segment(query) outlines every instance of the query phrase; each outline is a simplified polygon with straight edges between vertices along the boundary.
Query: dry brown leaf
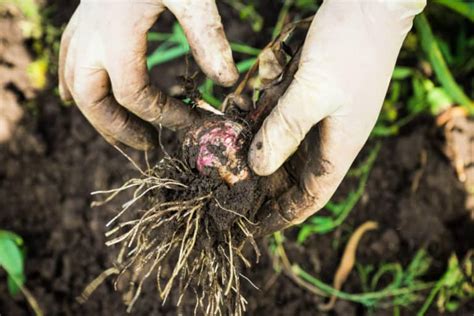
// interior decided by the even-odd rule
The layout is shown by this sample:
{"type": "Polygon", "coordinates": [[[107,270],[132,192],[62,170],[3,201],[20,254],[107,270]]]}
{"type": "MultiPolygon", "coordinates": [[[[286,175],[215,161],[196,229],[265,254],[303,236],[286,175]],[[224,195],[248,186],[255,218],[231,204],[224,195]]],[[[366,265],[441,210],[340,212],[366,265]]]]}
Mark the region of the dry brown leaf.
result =
{"type": "MultiPolygon", "coordinates": [[[[378,223],[373,221],[367,221],[357,228],[350,238],[345,248],[341,261],[334,277],[333,286],[336,290],[340,290],[342,286],[351,272],[353,268],[356,261],[356,253],[359,242],[364,234],[368,231],[373,230],[378,228],[378,223]]],[[[337,297],[333,295],[327,303],[318,306],[320,310],[324,311],[328,311],[332,309],[336,303],[337,297]]]]}

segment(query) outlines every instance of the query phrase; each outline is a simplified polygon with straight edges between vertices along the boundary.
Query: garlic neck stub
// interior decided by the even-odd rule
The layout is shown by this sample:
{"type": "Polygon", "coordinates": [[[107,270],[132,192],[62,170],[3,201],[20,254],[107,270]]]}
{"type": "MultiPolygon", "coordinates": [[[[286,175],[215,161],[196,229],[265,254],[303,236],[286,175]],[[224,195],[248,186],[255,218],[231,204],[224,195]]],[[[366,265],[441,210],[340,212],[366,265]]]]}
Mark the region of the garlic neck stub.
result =
{"type": "Polygon", "coordinates": [[[196,168],[201,175],[220,178],[228,184],[233,185],[238,182],[247,179],[250,174],[244,149],[247,138],[245,136],[245,126],[231,120],[210,120],[205,122],[201,125],[190,130],[188,133],[183,145],[183,151],[186,159],[192,168],[196,168]]]}

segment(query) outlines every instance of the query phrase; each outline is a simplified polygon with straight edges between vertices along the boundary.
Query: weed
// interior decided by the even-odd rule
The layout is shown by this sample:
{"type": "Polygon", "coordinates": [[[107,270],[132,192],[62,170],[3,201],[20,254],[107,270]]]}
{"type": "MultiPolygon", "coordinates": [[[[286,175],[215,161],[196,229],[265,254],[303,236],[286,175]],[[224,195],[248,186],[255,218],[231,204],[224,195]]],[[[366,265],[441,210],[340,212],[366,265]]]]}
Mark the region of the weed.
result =
{"type": "Polygon", "coordinates": [[[0,230],[0,267],[6,271],[7,275],[7,283],[8,289],[11,295],[15,295],[21,291],[24,296],[36,315],[39,316],[44,315],[38,303],[34,297],[24,285],[26,279],[24,269],[25,252],[23,240],[20,236],[12,232],[4,230],[0,230]]]}
{"type": "Polygon", "coordinates": [[[256,0],[246,1],[251,3],[244,3],[244,1],[238,0],[225,0],[225,2],[238,12],[241,20],[249,22],[251,26],[253,31],[257,33],[261,31],[263,26],[264,21],[262,16],[257,12],[256,6],[258,3],[256,0]]]}
{"type": "Polygon", "coordinates": [[[297,242],[303,244],[311,234],[325,234],[332,231],[343,223],[354,207],[355,207],[365,191],[365,187],[367,183],[370,172],[375,162],[380,150],[380,143],[377,143],[371,151],[365,161],[357,168],[352,169],[348,174],[349,177],[355,177],[359,179],[359,182],[355,191],[350,192],[348,196],[342,201],[337,203],[332,201],[328,203],[325,207],[331,214],[331,216],[326,216],[314,215],[302,224],[299,227],[297,242]]]}
{"type": "Polygon", "coordinates": [[[461,1],[441,0],[436,0],[432,2],[446,7],[456,12],[470,20],[472,22],[474,22],[474,3],[465,1],[461,1]]]}
{"type": "Polygon", "coordinates": [[[421,278],[426,272],[429,267],[429,259],[424,251],[420,250],[415,256],[407,268],[403,269],[399,263],[384,265],[374,273],[370,282],[367,282],[369,272],[373,271],[373,267],[358,269],[364,272],[362,279],[365,282],[363,288],[368,291],[359,294],[355,294],[344,292],[329,285],[307,272],[299,265],[291,262],[284,248],[284,239],[282,233],[274,233],[274,238],[272,247],[273,253],[272,257],[277,271],[283,270],[294,282],[303,288],[318,296],[325,297],[333,297],[361,304],[368,309],[381,308],[387,308],[397,306],[406,306],[422,298],[416,293],[428,290],[434,286],[434,282],[427,282],[421,281],[421,278]],[[381,277],[387,274],[392,275],[392,281],[380,289],[378,287],[381,277]]]}
{"type": "Polygon", "coordinates": [[[0,230],[0,265],[7,273],[7,283],[9,292],[13,295],[17,294],[25,282],[24,265],[24,256],[23,239],[18,235],[8,231],[0,230]]]}
{"type": "Polygon", "coordinates": [[[474,254],[471,250],[466,256],[462,263],[460,263],[456,255],[452,254],[449,260],[447,270],[443,276],[436,282],[432,290],[417,315],[423,316],[437,296],[436,306],[441,313],[448,312],[455,312],[460,306],[462,302],[474,299],[474,274],[473,270],[474,264],[474,254]]]}
{"type": "MultiPolygon", "coordinates": [[[[179,24],[175,23],[173,26],[172,33],[166,33],[150,32],[148,35],[148,41],[158,41],[162,43],[147,57],[147,64],[149,69],[156,66],[186,55],[190,52],[190,48],[186,38],[184,32],[179,24]]],[[[260,53],[260,49],[255,48],[241,43],[231,42],[231,48],[233,52],[251,56],[237,63],[237,68],[240,73],[243,73],[249,70],[256,61],[256,57],[260,53]]],[[[214,84],[212,80],[206,79],[203,84],[198,88],[204,101],[215,107],[219,107],[222,103],[223,100],[217,97],[214,93],[214,84]]]]}
{"type": "Polygon", "coordinates": [[[465,107],[472,114],[474,114],[474,103],[464,92],[461,87],[457,84],[452,75],[441,52],[437,41],[432,32],[431,27],[425,15],[421,13],[415,20],[415,27],[420,37],[421,45],[431,64],[438,79],[447,92],[456,102],[465,107]]]}

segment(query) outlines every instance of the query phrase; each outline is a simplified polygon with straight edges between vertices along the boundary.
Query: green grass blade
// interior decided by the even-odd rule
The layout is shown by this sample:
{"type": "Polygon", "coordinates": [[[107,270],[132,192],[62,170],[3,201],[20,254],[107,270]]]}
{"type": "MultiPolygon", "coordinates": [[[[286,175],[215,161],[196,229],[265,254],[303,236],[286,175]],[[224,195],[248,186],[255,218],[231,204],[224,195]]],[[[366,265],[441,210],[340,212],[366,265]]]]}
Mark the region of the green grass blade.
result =
{"type": "Polygon", "coordinates": [[[256,61],[257,58],[251,58],[244,60],[240,62],[236,65],[239,72],[240,73],[247,71],[251,68],[256,61]]]}
{"type": "Polygon", "coordinates": [[[474,22],[474,2],[469,1],[451,0],[436,0],[433,2],[444,6],[454,11],[467,18],[472,22],[474,22]]]}
{"type": "Polygon", "coordinates": [[[215,96],[214,93],[214,84],[212,80],[208,79],[206,79],[204,83],[199,87],[199,90],[201,94],[204,101],[205,101],[214,107],[219,109],[221,107],[222,101],[215,96]]]}
{"type": "Polygon", "coordinates": [[[421,14],[415,18],[415,26],[421,41],[421,45],[423,50],[432,66],[437,78],[450,96],[458,103],[466,108],[470,114],[474,114],[474,105],[472,101],[464,92],[454,79],[448,67],[437,42],[432,32],[429,22],[424,14],[421,14]]]}
{"type": "Polygon", "coordinates": [[[413,75],[413,69],[409,67],[397,66],[397,68],[396,66],[392,75],[392,80],[402,80],[407,78],[413,75]]]}
{"type": "Polygon", "coordinates": [[[222,102],[214,96],[214,95],[204,91],[201,93],[203,100],[214,107],[219,109],[221,105],[222,102]]]}
{"type": "Polygon", "coordinates": [[[261,51],[261,50],[244,44],[233,42],[229,44],[230,45],[233,52],[241,53],[256,56],[258,56],[261,51]]]}
{"type": "Polygon", "coordinates": [[[393,289],[387,289],[375,292],[370,292],[358,294],[352,294],[338,290],[316,278],[308,273],[299,266],[295,264],[292,267],[294,273],[299,277],[315,286],[329,295],[334,295],[338,298],[359,303],[369,307],[374,305],[379,300],[419,291],[422,291],[433,287],[433,283],[420,283],[410,288],[406,287],[393,289]]]}
{"type": "Polygon", "coordinates": [[[10,239],[14,241],[18,246],[22,246],[23,244],[23,239],[18,235],[10,231],[2,230],[0,230],[0,240],[6,239],[10,239]]]}
{"type": "Polygon", "coordinates": [[[290,7],[294,4],[294,0],[285,0],[285,1],[279,13],[276,25],[275,26],[272,33],[272,38],[275,39],[281,32],[285,24],[289,11],[290,7]]]}
{"type": "Polygon", "coordinates": [[[350,192],[344,200],[338,203],[328,202],[325,208],[329,210],[333,215],[332,217],[324,217],[317,215],[315,215],[301,225],[298,235],[298,242],[303,243],[311,234],[325,234],[333,230],[342,224],[349,215],[364,194],[366,185],[372,168],[380,151],[381,144],[377,143],[370,153],[363,165],[356,169],[352,169],[351,175],[359,177],[359,182],[355,191],[350,192]]]}
{"type": "Polygon", "coordinates": [[[167,33],[149,32],[147,35],[147,40],[150,41],[169,41],[173,34],[167,33]]]}
{"type": "Polygon", "coordinates": [[[365,170],[360,177],[358,186],[355,192],[353,192],[348,198],[341,212],[334,221],[334,226],[331,228],[333,229],[342,224],[345,220],[352,210],[357,204],[361,198],[365,191],[365,188],[372,168],[377,158],[381,148],[381,144],[377,143],[370,153],[369,156],[363,166],[365,170]]]}
{"type": "Polygon", "coordinates": [[[147,58],[147,63],[148,69],[152,68],[152,67],[169,61],[182,56],[188,53],[189,51],[189,47],[187,46],[177,46],[179,47],[174,47],[162,52],[156,51],[151,55],[147,58]]]}

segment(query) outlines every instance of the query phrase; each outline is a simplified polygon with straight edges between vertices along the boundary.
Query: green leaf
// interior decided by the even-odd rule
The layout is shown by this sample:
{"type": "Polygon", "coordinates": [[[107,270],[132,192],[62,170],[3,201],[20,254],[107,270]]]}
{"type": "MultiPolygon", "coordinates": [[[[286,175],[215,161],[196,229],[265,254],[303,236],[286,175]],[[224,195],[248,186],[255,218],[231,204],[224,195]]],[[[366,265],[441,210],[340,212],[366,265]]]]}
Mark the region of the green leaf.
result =
{"type": "Polygon", "coordinates": [[[387,101],[389,101],[393,104],[398,102],[401,94],[402,88],[401,82],[397,81],[393,81],[390,88],[390,96],[387,101]]]}
{"type": "Polygon", "coordinates": [[[426,101],[427,87],[426,80],[418,76],[414,76],[411,83],[413,92],[413,95],[409,98],[407,103],[407,107],[410,113],[415,114],[420,113],[428,108],[428,105],[426,101]]]}
{"type": "Polygon", "coordinates": [[[177,46],[179,47],[174,47],[162,52],[159,51],[159,48],[151,55],[147,58],[147,63],[148,69],[152,68],[152,67],[169,61],[182,56],[189,52],[189,47],[177,46]]]}
{"type": "Polygon", "coordinates": [[[458,282],[463,280],[463,275],[461,271],[458,259],[455,255],[452,255],[449,260],[448,267],[448,271],[445,277],[444,282],[444,286],[451,287],[455,286],[458,282]]]}
{"type": "Polygon", "coordinates": [[[454,60],[453,53],[452,55],[451,49],[448,43],[448,42],[437,36],[435,37],[439,47],[442,54],[445,59],[446,63],[451,66],[453,64],[454,60]]]}
{"type": "Polygon", "coordinates": [[[432,260],[424,249],[419,249],[410,263],[408,267],[404,282],[409,283],[413,282],[417,278],[423,276],[429,269],[431,265],[432,260]]]}
{"type": "Polygon", "coordinates": [[[262,16],[258,13],[254,6],[255,5],[250,4],[246,5],[238,1],[226,1],[237,10],[239,11],[239,13],[241,20],[244,20],[250,22],[251,27],[254,32],[259,32],[262,30],[263,24],[264,21],[262,16]]]}
{"type": "Polygon", "coordinates": [[[260,54],[261,50],[241,43],[231,42],[230,45],[233,52],[236,52],[251,55],[257,56],[260,54]]]}
{"type": "Polygon", "coordinates": [[[456,301],[450,301],[445,304],[446,311],[451,312],[451,313],[456,311],[460,306],[460,303],[456,301]]]}
{"type": "Polygon", "coordinates": [[[23,246],[23,238],[18,235],[10,231],[2,230],[0,230],[0,240],[6,239],[10,239],[14,241],[19,247],[23,246]]]}
{"type": "Polygon", "coordinates": [[[392,75],[392,79],[395,80],[402,80],[407,78],[413,75],[413,69],[409,67],[407,67],[397,66],[397,68],[396,66],[392,75]]]}
{"type": "Polygon", "coordinates": [[[16,294],[19,290],[19,286],[23,285],[25,280],[24,271],[24,260],[22,252],[20,248],[21,243],[17,243],[19,237],[13,235],[15,238],[8,238],[12,236],[12,235],[2,234],[0,240],[0,266],[7,272],[8,276],[8,286],[9,290],[12,295],[16,294]]]}
{"type": "Polygon", "coordinates": [[[330,201],[323,207],[329,210],[332,213],[336,215],[340,214],[344,206],[342,203],[337,203],[330,201]]]}
{"type": "Polygon", "coordinates": [[[333,220],[331,217],[325,216],[315,216],[311,218],[310,222],[315,225],[325,225],[329,223],[333,224],[333,220]]]}
{"type": "Polygon", "coordinates": [[[173,26],[173,34],[172,36],[174,40],[180,43],[181,43],[182,46],[187,46],[188,44],[186,36],[182,28],[179,23],[175,23],[173,26]]]}
{"type": "MultiPolygon", "coordinates": [[[[389,100],[385,100],[385,101],[382,108],[379,119],[383,121],[389,122],[391,123],[395,122],[398,117],[398,111],[394,104],[394,103],[389,100]]],[[[397,92],[396,90],[399,88],[394,89],[395,95],[397,92]]],[[[393,86],[397,87],[397,85],[393,86]]]]}
{"type": "Polygon", "coordinates": [[[304,243],[308,237],[314,234],[320,234],[325,233],[333,229],[335,224],[333,218],[326,216],[312,216],[306,223],[302,224],[297,237],[297,242],[300,244],[304,243]]]}
{"type": "Polygon", "coordinates": [[[306,241],[309,236],[313,234],[312,227],[308,225],[305,225],[299,230],[297,238],[297,242],[298,244],[302,244],[306,241]]]}
{"type": "MultiPolygon", "coordinates": [[[[173,32],[166,41],[161,44],[147,59],[147,66],[149,70],[154,66],[167,62],[180,57],[188,53],[190,49],[185,35],[183,30],[179,24],[175,23],[173,26],[173,32]]],[[[166,34],[155,33],[151,33],[150,37],[157,39],[161,36],[163,38],[166,34]]]]}
{"type": "Polygon", "coordinates": [[[26,278],[24,274],[20,275],[14,276],[11,275],[8,275],[7,280],[7,286],[8,290],[11,295],[16,295],[19,291],[20,289],[19,284],[20,286],[24,284],[26,280],[26,278]]]}
{"type": "Polygon", "coordinates": [[[203,100],[205,101],[212,106],[216,108],[220,108],[222,102],[218,99],[212,94],[211,94],[204,91],[201,92],[203,100]]]}
{"type": "Polygon", "coordinates": [[[458,13],[467,18],[472,22],[474,22],[474,2],[469,1],[453,0],[436,0],[433,2],[444,6],[458,13]]]}
{"type": "Polygon", "coordinates": [[[432,32],[431,27],[425,15],[421,14],[415,18],[415,26],[421,41],[421,45],[423,50],[432,66],[437,78],[444,88],[454,101],[465,107],[472,114],[474,114],[474,104],[454,79],[448,67],[437,42],[432,32]]]}
{"type": "Polygon", "coordinates": [[[437,115],[439,114],[448,108],[454,103],[452,99],[446,92],[443,88],[439,87],[435,87],[430,90],[429,91],[427,95],[427,100],[430,106],[430,111],[433,115],[437,115]]]}
{"type": "Polygon", "coordinates": [[[371,136],[374,137],[386,137],[390,136],[397,135],[399,131],[399,127],[395,125],[388,126],[378,125],[379,126],[375,126],[371,133],[371,136]]]}
{"type": "Polygon", "coordinates": [[[147,40],[150,41],[166,41],[170,39],[171,38],[171,34],[167,33],[149,32],[147,35],[147,40]]]}
{"type": "Polygon", "coordinates": [[[295,5],[299,10],[313,11],[314,12],[317,10],[318,6],[314,0],[296,0],[295,5]]]}
{"type": "Polygon", "coordinates": [[[239,72],[240,73],[242,73],[250,69],[256,61],[256,58],[251,58],[244,60],[240,62],[236,65],[239,72]]]}

